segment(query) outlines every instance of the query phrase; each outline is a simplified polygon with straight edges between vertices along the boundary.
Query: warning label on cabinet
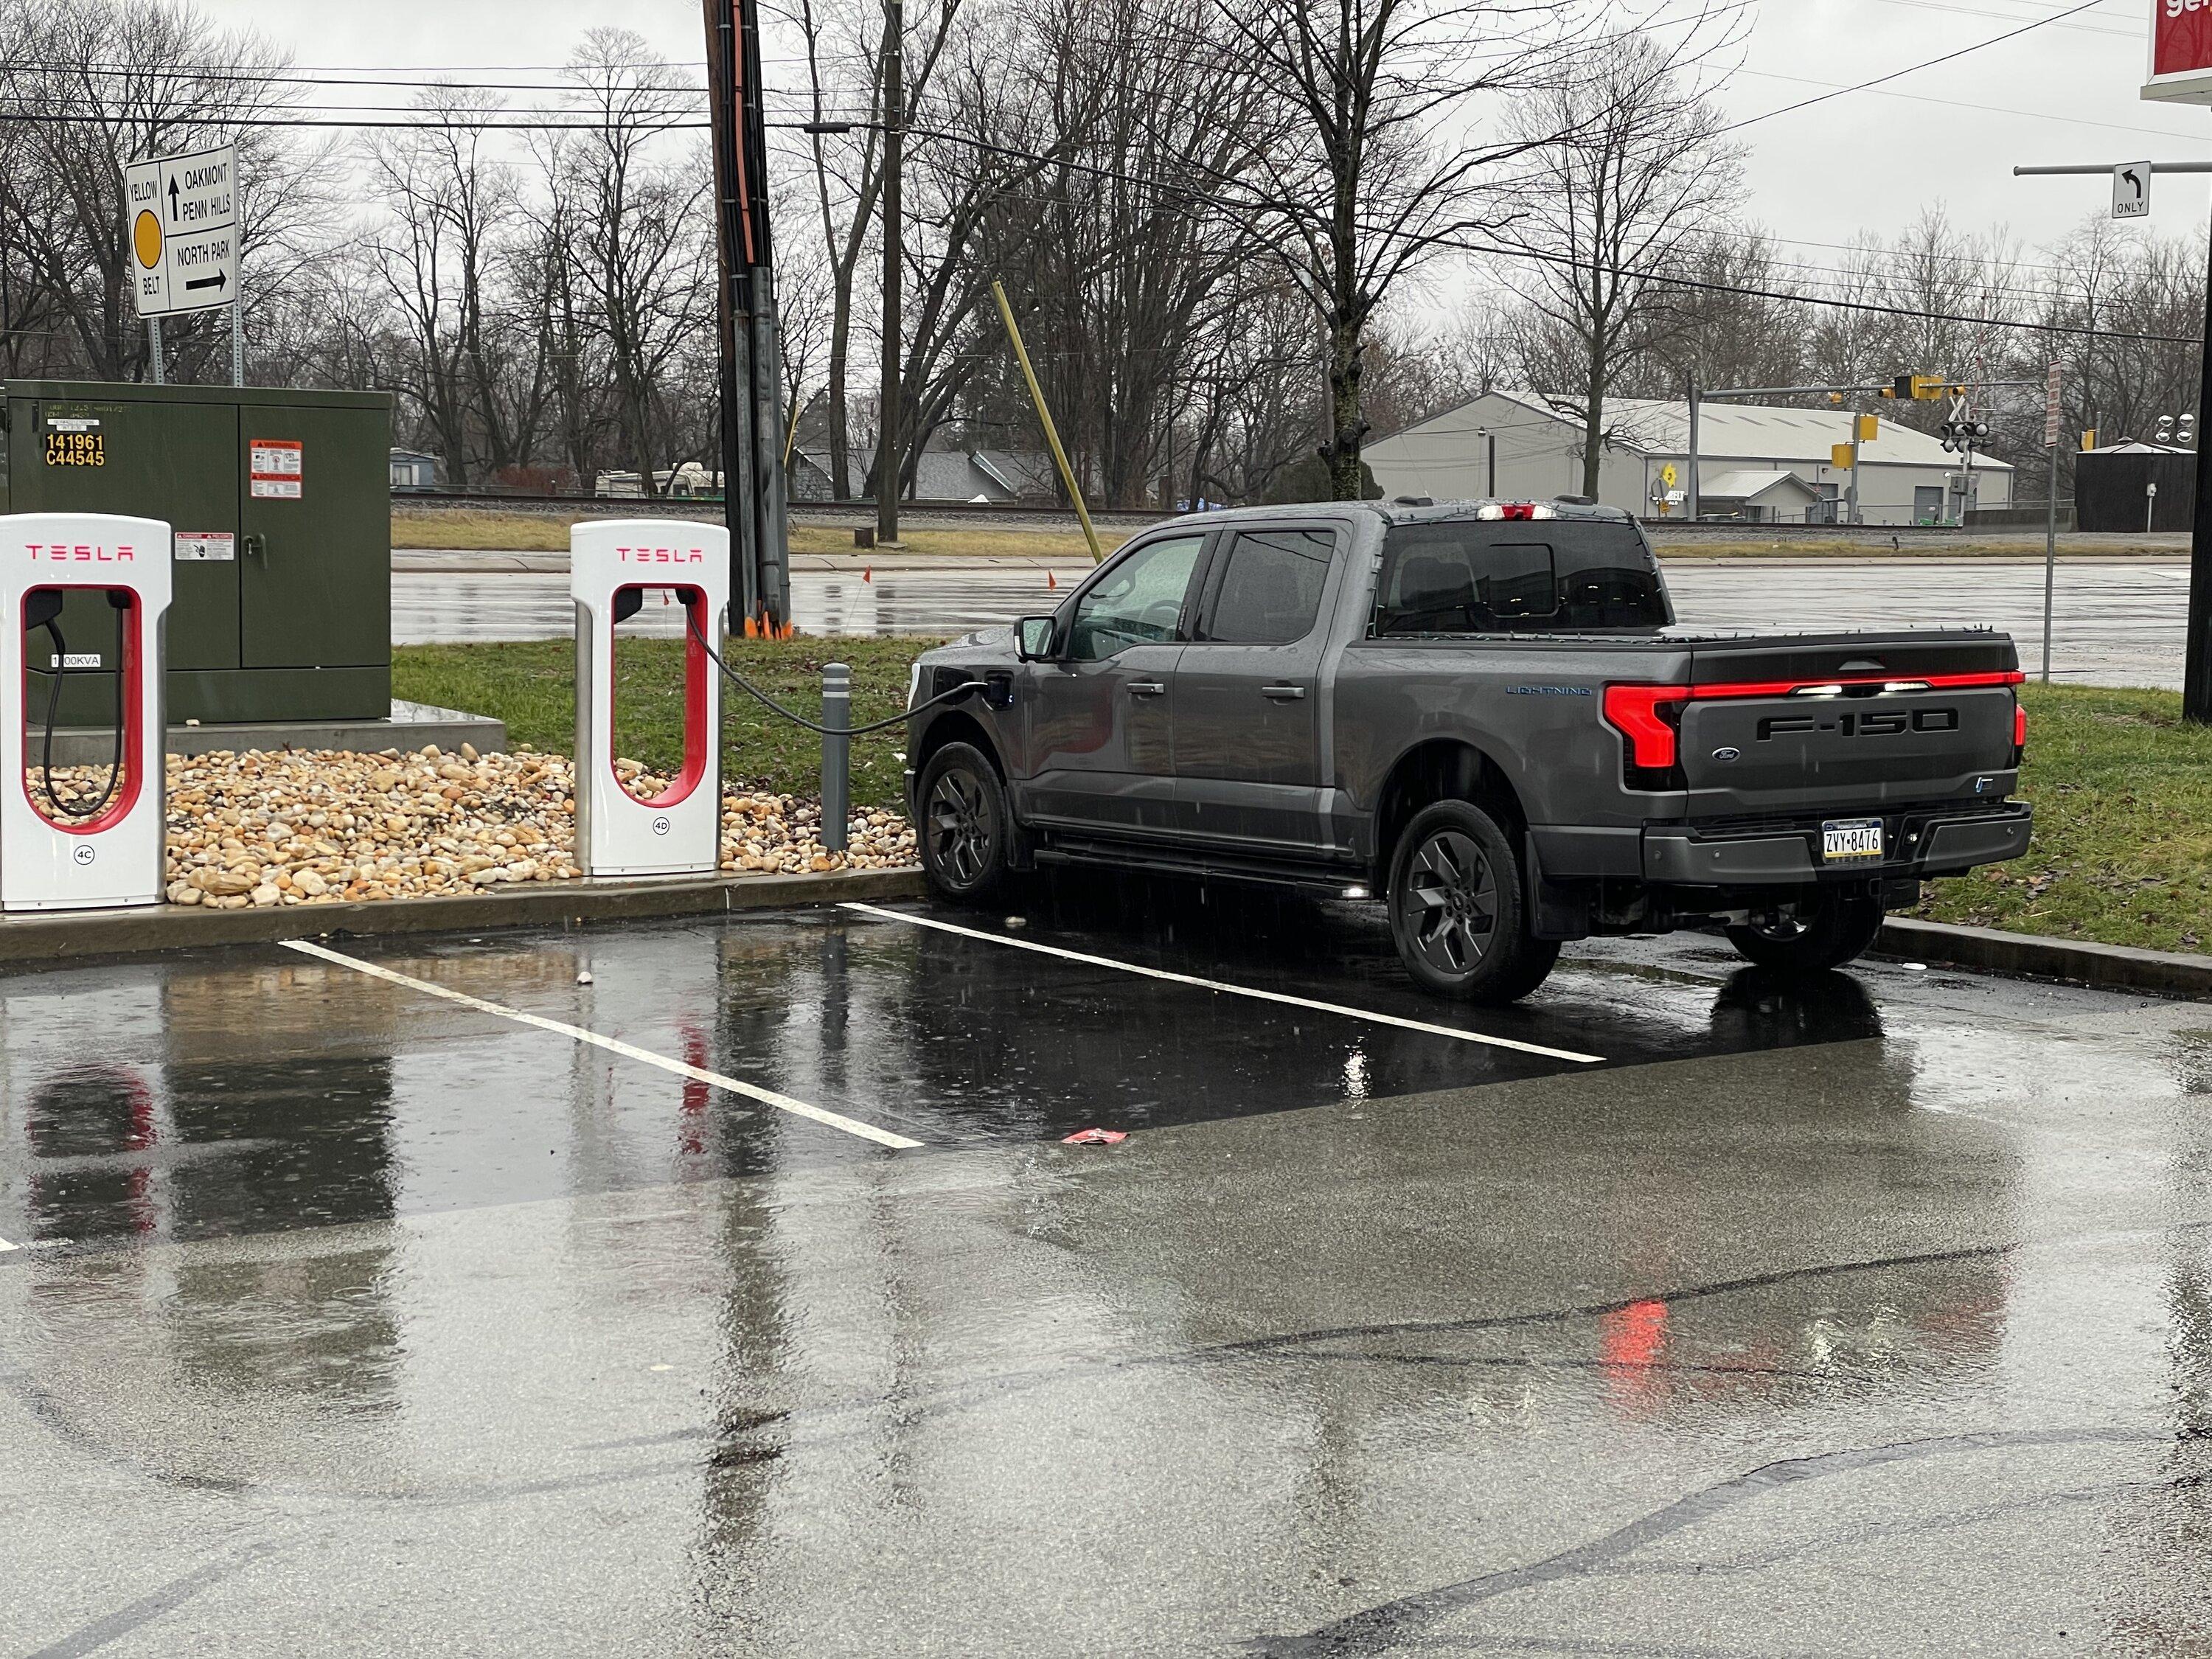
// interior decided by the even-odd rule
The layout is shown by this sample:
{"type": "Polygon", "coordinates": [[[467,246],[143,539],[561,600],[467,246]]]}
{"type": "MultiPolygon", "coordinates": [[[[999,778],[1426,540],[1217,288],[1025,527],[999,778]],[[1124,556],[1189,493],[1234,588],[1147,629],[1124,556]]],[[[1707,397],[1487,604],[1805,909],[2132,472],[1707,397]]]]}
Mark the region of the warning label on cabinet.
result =
{"type": "Polygon", "coordinates": [[[249,443],[250,495],[260,499],[300,499],[302,495],[303,468],[303,445],[298,441],[252,440],[249,443]]]}
{"type": "Polygon", "coordinates": [[[233,562],[235,557],[235,537],[234,532],[177,532],[174,535],[174,559],[178,562],[233,562]]]}

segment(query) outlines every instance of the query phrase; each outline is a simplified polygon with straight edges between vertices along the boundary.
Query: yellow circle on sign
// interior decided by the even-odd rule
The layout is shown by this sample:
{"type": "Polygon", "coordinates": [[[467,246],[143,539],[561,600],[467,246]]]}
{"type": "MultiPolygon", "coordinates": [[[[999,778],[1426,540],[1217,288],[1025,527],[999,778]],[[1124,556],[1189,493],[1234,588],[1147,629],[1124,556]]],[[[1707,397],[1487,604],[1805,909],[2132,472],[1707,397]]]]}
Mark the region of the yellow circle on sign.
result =
{"type": "Polygon", "coordinates": [[[157,216],[149,210],[142,210],[135,220],[133,229],[134,251],[142,267],[150,270],[155,267],[161,257],[163,240],[161,228],[157,216]]]}

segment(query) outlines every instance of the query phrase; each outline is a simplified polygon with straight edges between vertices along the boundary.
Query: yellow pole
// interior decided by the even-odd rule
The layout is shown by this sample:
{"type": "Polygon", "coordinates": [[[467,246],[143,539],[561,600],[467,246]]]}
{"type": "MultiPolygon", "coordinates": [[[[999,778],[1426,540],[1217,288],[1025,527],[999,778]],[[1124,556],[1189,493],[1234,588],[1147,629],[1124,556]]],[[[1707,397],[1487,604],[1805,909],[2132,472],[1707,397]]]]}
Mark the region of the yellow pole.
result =
{"type": "Polygon", "coordinates": [[[1096,564],[1103,561],[1103,552],[1033,370],[1011,307],[1000,281],[994,279],[992,289],[1019,365],[1040,418],[1043,434],[1073,502],[1096,564]]]}

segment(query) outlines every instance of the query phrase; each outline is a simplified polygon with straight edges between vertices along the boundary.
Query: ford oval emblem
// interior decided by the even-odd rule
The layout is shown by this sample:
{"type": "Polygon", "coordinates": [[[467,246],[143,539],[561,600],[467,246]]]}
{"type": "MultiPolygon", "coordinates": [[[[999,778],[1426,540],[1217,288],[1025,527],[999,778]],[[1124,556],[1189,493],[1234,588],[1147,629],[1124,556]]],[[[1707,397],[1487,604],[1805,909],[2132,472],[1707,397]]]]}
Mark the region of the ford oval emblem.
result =
{"type": "Polygon", "coordinates": [[[1741,759],[1741,750],[1733,746],[1723,746],[1714,750],[1712,756],[1713,760],[1724,763],[1730,763],[1741,759]]]}

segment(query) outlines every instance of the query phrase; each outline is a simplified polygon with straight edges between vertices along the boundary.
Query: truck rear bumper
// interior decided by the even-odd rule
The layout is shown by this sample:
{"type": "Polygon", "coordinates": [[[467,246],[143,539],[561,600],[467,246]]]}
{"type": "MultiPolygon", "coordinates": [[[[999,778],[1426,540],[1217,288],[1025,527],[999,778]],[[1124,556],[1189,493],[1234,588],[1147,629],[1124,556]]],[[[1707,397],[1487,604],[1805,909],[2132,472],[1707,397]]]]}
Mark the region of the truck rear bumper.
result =
{"type": "Polygon", "coordinates": [[[2007,803],[2002,809],[1954,812],[1930,808],[1884,814],[1886,858],[1833,863],[1822,860],[1819,824],[1648,827],[1642,836],[1642,872],[1648,882],[1701,885],[1801,884],[1825,880],[1925,878],[1961,872],[1974,866],[2017,857],[2027,851],[2032,836],[2033,810],[2025,803],[2007,803]]]}

